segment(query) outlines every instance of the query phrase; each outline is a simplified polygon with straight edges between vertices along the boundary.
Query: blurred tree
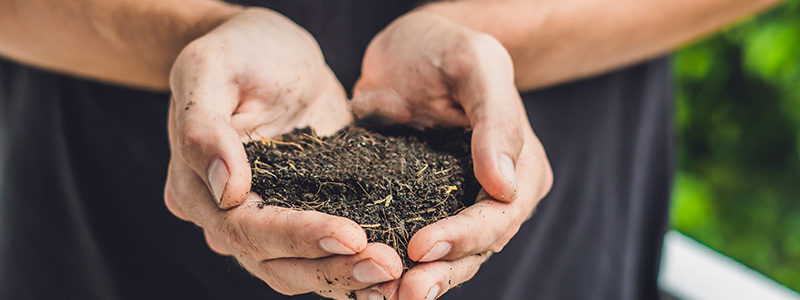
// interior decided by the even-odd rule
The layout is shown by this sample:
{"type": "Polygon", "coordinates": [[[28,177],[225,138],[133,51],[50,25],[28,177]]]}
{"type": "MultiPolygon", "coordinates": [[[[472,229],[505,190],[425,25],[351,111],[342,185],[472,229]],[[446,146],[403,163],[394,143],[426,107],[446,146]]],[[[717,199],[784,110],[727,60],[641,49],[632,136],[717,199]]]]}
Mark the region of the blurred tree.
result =
{"type": "Polygon", "coordinates": [[[676,53],[673,65],[676,82],[676,127],[679,139],[678,170],[674,187],[671,222],[672,227],[796,290],[800,290],[800,0],[791,0],[763,15],[745,20],[721,33],[683,48],[676,53]]]}

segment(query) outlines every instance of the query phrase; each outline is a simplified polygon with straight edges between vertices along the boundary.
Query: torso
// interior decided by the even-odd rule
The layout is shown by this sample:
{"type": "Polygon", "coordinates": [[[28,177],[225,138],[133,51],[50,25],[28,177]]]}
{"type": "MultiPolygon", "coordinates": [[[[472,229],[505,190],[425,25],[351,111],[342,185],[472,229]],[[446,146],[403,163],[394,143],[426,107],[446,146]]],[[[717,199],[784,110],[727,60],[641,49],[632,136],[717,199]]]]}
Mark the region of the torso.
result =
{"type": "MultiPolygon", "coordinates": [[[[168,95],[138,91],[63,76],[0,60],[0,227],[0,299],[284,299],[239,268],[233,260],[210,252],[199,229],[172,216],[164,207],[162,194],[169,155],[166,127],[168,95]]],[[[668,59],[661,59],[601,76],[523,95],[532,125],[548,152],[555,175],[555,186],[508,246],[485,263],[474,279],[445,295],[444,299],[654,299],[661,239],[666,229],[667,204],[671,174],[670,85],[668,59]]],[[[361,57],[371,37],[392,20],[415,6],[416,1],[286,1],[252,2],[278,10],[306,28],[317,38],[329,64],[346,87],[351,87],[359,74],[361,57]]],[[[310,294],[296,299],[319,299],[310,294]]]]}

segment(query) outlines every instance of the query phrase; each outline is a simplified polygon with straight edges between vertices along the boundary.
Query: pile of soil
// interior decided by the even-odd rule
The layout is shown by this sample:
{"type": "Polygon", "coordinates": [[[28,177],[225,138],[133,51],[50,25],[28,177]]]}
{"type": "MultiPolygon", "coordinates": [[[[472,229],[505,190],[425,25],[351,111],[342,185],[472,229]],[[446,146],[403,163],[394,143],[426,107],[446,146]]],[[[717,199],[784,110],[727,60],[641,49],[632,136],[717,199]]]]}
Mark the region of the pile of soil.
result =
{"type": "Polygon", "coordinates": [[[355,126],[351,126],[329,137],[319,137],[309,128],[297,129],[276,139],[264,139],[250,142],[245,145],[252,170],[252,190],[263,198],[262,207],[272,205],[302,210],[314,210],[351,219],[360,225],[366,232],[369,242],[381,242],[393,247],[403,260],[406,269],[413,265],[407,254],[407,246],[410,239],[419,229],[443,218],[455,214],[465,207],[472,204],[480,188],[473,171],[470,149],[471,132],[466,132],[462,129],[417,131],[408,127],[386,127],[368,130],[355,126]]]}

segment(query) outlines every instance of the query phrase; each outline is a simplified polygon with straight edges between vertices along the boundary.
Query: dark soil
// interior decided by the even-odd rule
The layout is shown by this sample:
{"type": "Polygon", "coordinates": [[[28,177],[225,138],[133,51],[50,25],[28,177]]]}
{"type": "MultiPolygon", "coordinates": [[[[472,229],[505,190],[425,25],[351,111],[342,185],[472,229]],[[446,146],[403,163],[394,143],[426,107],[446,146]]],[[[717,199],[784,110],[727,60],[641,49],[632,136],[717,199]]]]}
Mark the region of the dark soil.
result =
{"type": "Polygon", "coordinates": [[[351,126],[329,137],[319,137],[309,128],[295,130],[275,140],[265,139],[248,143],[246,147],[253,175],[252,190],[263,198],[263,206],[272,205],[302,210],[314,210],[352,219],[366,231],[369,242],[381,242],[393,247],[402,258],[406,269],[413,265],[407,254],[407,245],[412,235],[425,226],[458,212],[473,203],[480,187],[473,174],[470,146],[471,133],[460,129],[421,132],[405,127],[384,127],[371,132],[357,126],[351,126]]]}

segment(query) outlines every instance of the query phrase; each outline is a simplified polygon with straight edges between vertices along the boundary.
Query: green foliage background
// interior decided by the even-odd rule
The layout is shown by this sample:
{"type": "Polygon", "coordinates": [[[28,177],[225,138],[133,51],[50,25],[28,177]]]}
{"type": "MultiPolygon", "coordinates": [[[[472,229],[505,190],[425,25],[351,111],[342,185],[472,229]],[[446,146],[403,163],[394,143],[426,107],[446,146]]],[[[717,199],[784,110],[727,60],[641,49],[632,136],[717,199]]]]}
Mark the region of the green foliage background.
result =
{"type": "Polygon", "coordinates": [[[674,187],[671,223],[672,227],[796,290],[800,290],[800,0],[791,0],[763,15],[745,20],[721,33],[684,47],[674,55],[674,69],[676,81],[676,126],[679,138],[678,169],[674,187]]]}

